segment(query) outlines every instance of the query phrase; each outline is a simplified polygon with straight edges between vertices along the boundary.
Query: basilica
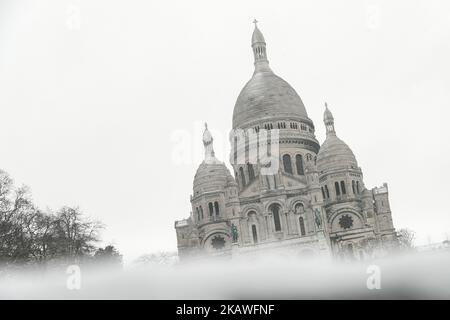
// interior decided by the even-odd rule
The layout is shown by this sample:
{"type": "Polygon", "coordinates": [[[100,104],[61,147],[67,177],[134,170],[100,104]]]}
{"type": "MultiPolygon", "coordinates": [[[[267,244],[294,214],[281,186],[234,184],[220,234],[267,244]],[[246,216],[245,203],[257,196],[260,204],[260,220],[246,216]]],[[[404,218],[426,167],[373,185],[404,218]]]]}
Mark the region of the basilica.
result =
{"type": "Polygon", "coordinates": [[[300,257],[323,256],[347,260],[362,260],[384,255],[396,245],[396,236],[391,214],[387,184],[370,189],[365,186],[362,171],[351,148],[338,137],[338,130],[332,113],[326,103],[323,119],[326,130],[326,139],[321,145],[316,138],[314,123],[308,116],[305,106],[297,93],[288,83],[273,72],[269,65],[264,36],[255,23],[251,44],[254,56],[254,73],[239,94],[234,108],[230,138],[231,148],[230,161],[234,174],[214,155],[213,138],[206,125],[203,135],[205,156],[194,177],[192,194],[190,198],[192,210],[188,218],[175,222],[179,256],[181,260],[198,257],[233,257],[273,253],[279,253],[300,257]]]}

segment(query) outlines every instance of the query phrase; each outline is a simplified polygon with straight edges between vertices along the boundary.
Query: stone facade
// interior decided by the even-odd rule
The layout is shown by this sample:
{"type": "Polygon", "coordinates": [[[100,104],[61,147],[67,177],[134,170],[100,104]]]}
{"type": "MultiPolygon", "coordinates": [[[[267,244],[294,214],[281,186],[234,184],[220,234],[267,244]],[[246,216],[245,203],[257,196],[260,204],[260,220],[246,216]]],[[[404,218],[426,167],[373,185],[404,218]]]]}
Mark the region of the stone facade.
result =
{"type": "Polygon", "coordinates": [[[188,257],[221,256],[229,257],[273,252],[303,256],[320,255],[345,259],[361,259],[382,255],[397,242],[390,209],[387,185],[369,190],[364,185],[362,172],[351,149],[336,134],[333,115],[326,105],[324,117],[327,134],[325,141],[321,146],[315,137],[315,128],[300,97],[293,88],[270,69],[267,58],[266,43],[256,24],[251,41],[255,62],[255,72],[239,94],[233,113],[233,131],[230,136],[231,150],[230,161],[234,171],[234,178],[225,165],[214,156],[213,138],[206,126],[204,134],[205,158],[200,165],[194,178],[193,193],[191,197],[192,211],[188,219],[175,222],[179,255],[182,261],[188,257]]]}

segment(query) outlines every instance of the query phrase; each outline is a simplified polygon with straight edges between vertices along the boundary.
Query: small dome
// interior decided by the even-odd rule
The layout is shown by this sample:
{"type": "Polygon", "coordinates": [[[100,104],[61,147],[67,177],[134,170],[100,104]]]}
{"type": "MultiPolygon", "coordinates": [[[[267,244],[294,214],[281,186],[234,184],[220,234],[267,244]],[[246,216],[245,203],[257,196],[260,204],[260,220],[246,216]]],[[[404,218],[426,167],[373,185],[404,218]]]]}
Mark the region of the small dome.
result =
{"type": "Polygon", "coordinates": [[[194,196],[196,196],[205,192],[223,190],[226,186],[230,184],[230,177],[233,182],[234,180],[225,164],[216,158],[213,147],[213,138],[211,133],[208,129],[206,122],[205,125],[205,129],[203,135],[203,142],[205,149],[205,158],[198,168],[194,178],[193,186],[194,196]]]}
{"type": "Polygon", "coordinates": [[[355,157],[352,151],[349,146],[335,135],[329,134],[322,145],[317,156],[317,168],[320,173],[328,172],[334,170],[353,168],[359,168],[355,157]]]}
{"type": "Polygon", "coordinates": [[[205,192],[222,190],[231,183],[235,182],[234,178],[231,176],[230,172],[223,162],[221,162],[217,160],[213,162],[207,162],[203,161],[198,168],[193,181],[194,196],[205,192]]]}

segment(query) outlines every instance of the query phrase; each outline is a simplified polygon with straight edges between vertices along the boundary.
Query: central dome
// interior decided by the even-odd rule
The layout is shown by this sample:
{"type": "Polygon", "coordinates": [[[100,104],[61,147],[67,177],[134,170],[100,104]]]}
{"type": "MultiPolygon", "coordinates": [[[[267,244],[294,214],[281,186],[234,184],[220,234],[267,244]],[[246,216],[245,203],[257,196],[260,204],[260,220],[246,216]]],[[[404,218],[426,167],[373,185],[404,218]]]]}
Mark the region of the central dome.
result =
{"type": "Polygon", "coordinates": [[[276,118],[291,118],[308,119],[307,113],[304,105],[301,99],[295,90],[284,80],[280,77],[276,75],[271,71],[262,71],[254,73],[253,77],[249,80],[240,93],[234,108],[233,117],[233,128],[243,128],[253,123],[276,118]]]}
{"type": "Polygon", "coordinates": [[[301,99],[295,90],[284,80],[273,73],[268,64],[265,39],[261,32],[256,25],[252,37],[252,45],[255,62],[255,71],[252,77],[240,92],[235,105],[233,115],[233,129],[239,128],[244,129],[255,124],[269,120],[274,121],[283,119],[296,120],[309,120],[305,107],[301,99]]]}

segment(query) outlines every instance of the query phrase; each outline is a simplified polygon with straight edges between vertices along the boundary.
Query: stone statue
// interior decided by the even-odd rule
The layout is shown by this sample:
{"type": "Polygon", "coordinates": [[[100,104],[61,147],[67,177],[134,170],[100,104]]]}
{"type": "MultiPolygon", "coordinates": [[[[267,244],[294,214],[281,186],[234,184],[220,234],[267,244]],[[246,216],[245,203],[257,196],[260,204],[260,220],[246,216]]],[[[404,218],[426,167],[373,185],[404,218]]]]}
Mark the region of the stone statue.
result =
{"type": "Polygon", "coordinates": [[[237,227],[233,224],[232,223],[231,229],[232,239],[233,243],[236,243],[238,240],[238,232],[237,227]]]}
{"type": "Polygon", "coordinates": [[[321,227],[322,221],[320,213],[320,211],[317,207],[314,211],[315,215],[315,222],[318,229],[322,228],[321,227]]]}

